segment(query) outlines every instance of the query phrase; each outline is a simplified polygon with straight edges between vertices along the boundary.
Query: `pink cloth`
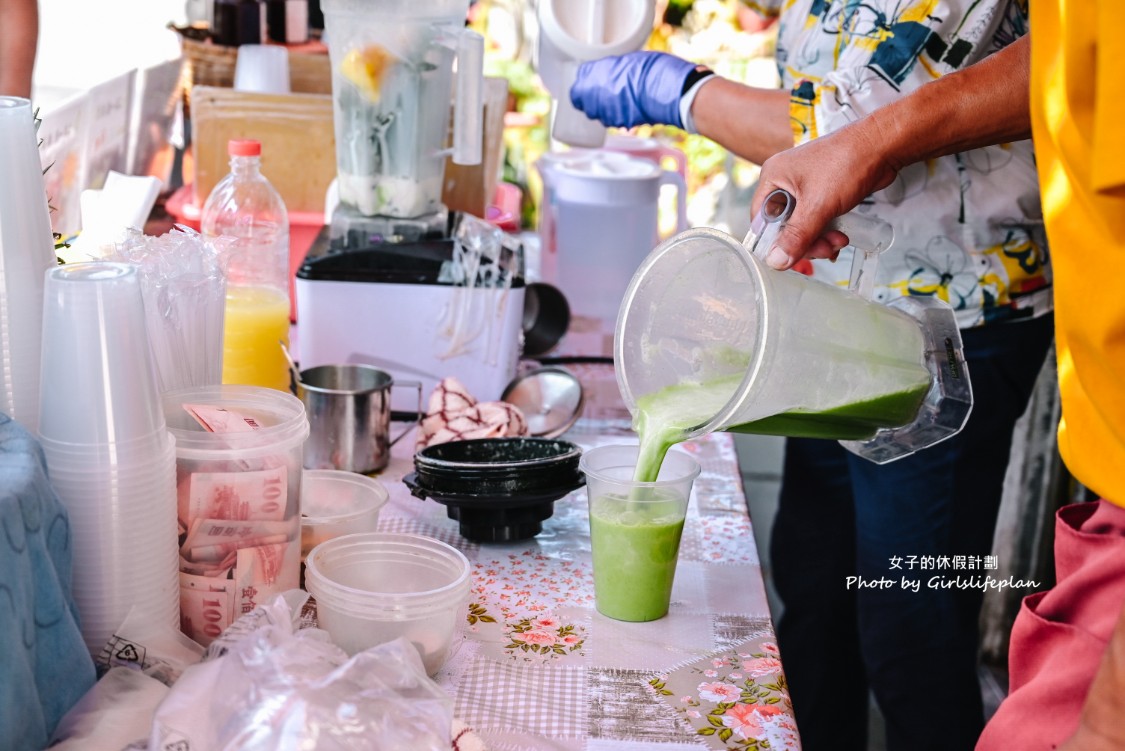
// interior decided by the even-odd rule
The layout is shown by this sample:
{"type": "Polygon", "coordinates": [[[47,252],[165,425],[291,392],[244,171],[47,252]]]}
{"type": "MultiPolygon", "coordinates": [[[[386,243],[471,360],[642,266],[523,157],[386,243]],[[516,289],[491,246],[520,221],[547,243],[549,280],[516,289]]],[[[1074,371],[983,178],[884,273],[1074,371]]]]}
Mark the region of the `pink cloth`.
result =
{"type": "Polygon", "coordinates": [[[1125,509],[1104,501],[1066,506],[1056,514],[1056,585],[1050,590],[1026,597],[1013,627],[1009,649],[1010,693],[977,742],[976,751],[1048,751],[1055,748],[1077,730],[1082,705],[1125,601],[1125,509]]]}
{"type": "Polygon", "coordinates": [[[478,402],[456,378],[448,377],[442,380],[431,394],[426,414],[421,421],[416,444],[416,451],[429,446],[452,441],[485,438],[527,436],[528,426],[522,413],[516,406],[502,401],[478,402]]]}

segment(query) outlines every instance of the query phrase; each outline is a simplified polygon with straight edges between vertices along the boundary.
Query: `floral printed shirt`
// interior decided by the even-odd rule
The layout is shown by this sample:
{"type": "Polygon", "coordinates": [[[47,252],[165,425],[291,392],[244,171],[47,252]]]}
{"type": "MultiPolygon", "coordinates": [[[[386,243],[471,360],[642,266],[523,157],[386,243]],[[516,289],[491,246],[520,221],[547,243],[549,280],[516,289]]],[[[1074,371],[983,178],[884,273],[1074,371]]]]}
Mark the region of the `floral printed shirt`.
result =
{"type": "MultiPolygon", "coordinates": [[[[937,296],[952,305],[962,328],[1041,315],[1051,310],[1051,274],[1031,141],[1020,141],[947,156],[906,167],[891,186],[873,195],[859,210],[893,224],[896,242],[880,260],[876,297],[885,302],[904,295],[937,296]]],[[[780,16],[777,59],[783,85],[791,91],[790,111],[796,144],[839,128],[945,74],[963,68],[1004,47],[1027,32],[1028,0],[743,0],[762,13],[780,16]]],[[[814,277],[846,285],[851,257],[849,248],[836,263],[814,261],[814,277]]]]}

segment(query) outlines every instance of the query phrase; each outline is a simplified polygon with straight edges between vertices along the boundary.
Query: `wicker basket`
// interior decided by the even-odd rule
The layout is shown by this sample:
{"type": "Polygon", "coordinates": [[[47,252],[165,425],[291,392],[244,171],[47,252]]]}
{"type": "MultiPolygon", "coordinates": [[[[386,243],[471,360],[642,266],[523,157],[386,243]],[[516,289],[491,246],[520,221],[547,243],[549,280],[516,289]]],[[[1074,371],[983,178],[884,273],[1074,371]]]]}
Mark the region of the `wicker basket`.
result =
{"type": "MultiPolygon", "coordinates": [[[[207,41],[201,41],[181,34],[182,57],[181,80],[180,84],[185,104],[185,114],[189,114],[191,90],[194,86],[199,85],[229,88],[233,86],[238,53],[238,48],[220,45],[207,41]]],[[[331,93],[330,64],[326,49],[314,41],[297,49],[290,48],[289,61],[291,90],[295,93],[331,93]]]]}
{"type": "Polygon", "coordinates": [[[191,90],[196,85],[202,85],[228,88],[233,86],[238,51],[237,47],[231,47],[215,44],[209,41],[199,41],[186,37],[181,37],[182,61],[180,83],[185,105],[185,115],[190,115],[191,90]]]}

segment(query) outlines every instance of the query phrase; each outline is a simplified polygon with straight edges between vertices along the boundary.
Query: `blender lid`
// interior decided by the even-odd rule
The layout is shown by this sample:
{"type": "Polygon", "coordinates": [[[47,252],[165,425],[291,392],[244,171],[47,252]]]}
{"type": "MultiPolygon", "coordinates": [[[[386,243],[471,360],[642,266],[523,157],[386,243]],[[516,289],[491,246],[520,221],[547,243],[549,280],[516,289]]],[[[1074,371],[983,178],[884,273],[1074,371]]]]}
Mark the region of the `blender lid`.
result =
{"type": "Polygon", "coordinates": [[[585,397],[581,382],[566,369],[550,367],[537,369],[515,379],[504,390],[501,400],[514,405],[523,413],[531,435],[536,437],[553,438],[563,434],[572,427],[579,418],[584,407],[585,397]]]}

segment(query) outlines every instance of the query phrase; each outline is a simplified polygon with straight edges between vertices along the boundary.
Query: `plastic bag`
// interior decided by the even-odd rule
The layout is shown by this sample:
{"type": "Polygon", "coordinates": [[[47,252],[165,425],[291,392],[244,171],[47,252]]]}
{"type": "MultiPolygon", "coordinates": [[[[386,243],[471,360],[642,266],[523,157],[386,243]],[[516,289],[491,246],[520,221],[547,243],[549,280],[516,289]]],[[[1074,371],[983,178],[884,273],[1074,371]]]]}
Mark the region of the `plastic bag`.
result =
{"type": "Polygon", "coordinates": [[[176,681],[185,668],[199,662],[204,653],[204,649],[171,625],[153,622],[149,617],[133,608],[94,661],[100,672],[118,667],[131,668],[170,687],[176,681]]]}
{"type": "Polygon", "coordinates": [[[427,676],[416,649],[402,638],[362,652],[351,658],[330,642],[326,632],[316,628],[296,629],[295,624],[308,594],[292,590],[261,607],[239,628],[212,644],[204,661],[184,671],[156,712],[149,741],[149,749],[169,748],[292,751],[310,748],[326,751],[338,749],[398,749],[448,751],[451,743],[452,699],[427,676]]]}
{"type": "Polygon", "coordinates": [[[101,749],[105,751],[118,751],[140,740],[142,745],[150,733],[154,710],[170,691],[163,683],[135,669],[124,667],[114,667],[105,674],[61,720],[52,736],[51,751],[84,751],[88,749],[101,749]]]}
{"type": "Polygon", "coordinates": [[[157,238],[131,229],[106,258],[110,260],[134,263],[139,267],[147,331],[161,391],[216,384],[221,381],[226,279],[220,262],[229,239],[206,240],[197,232],[181,225],[157,238]]]}

